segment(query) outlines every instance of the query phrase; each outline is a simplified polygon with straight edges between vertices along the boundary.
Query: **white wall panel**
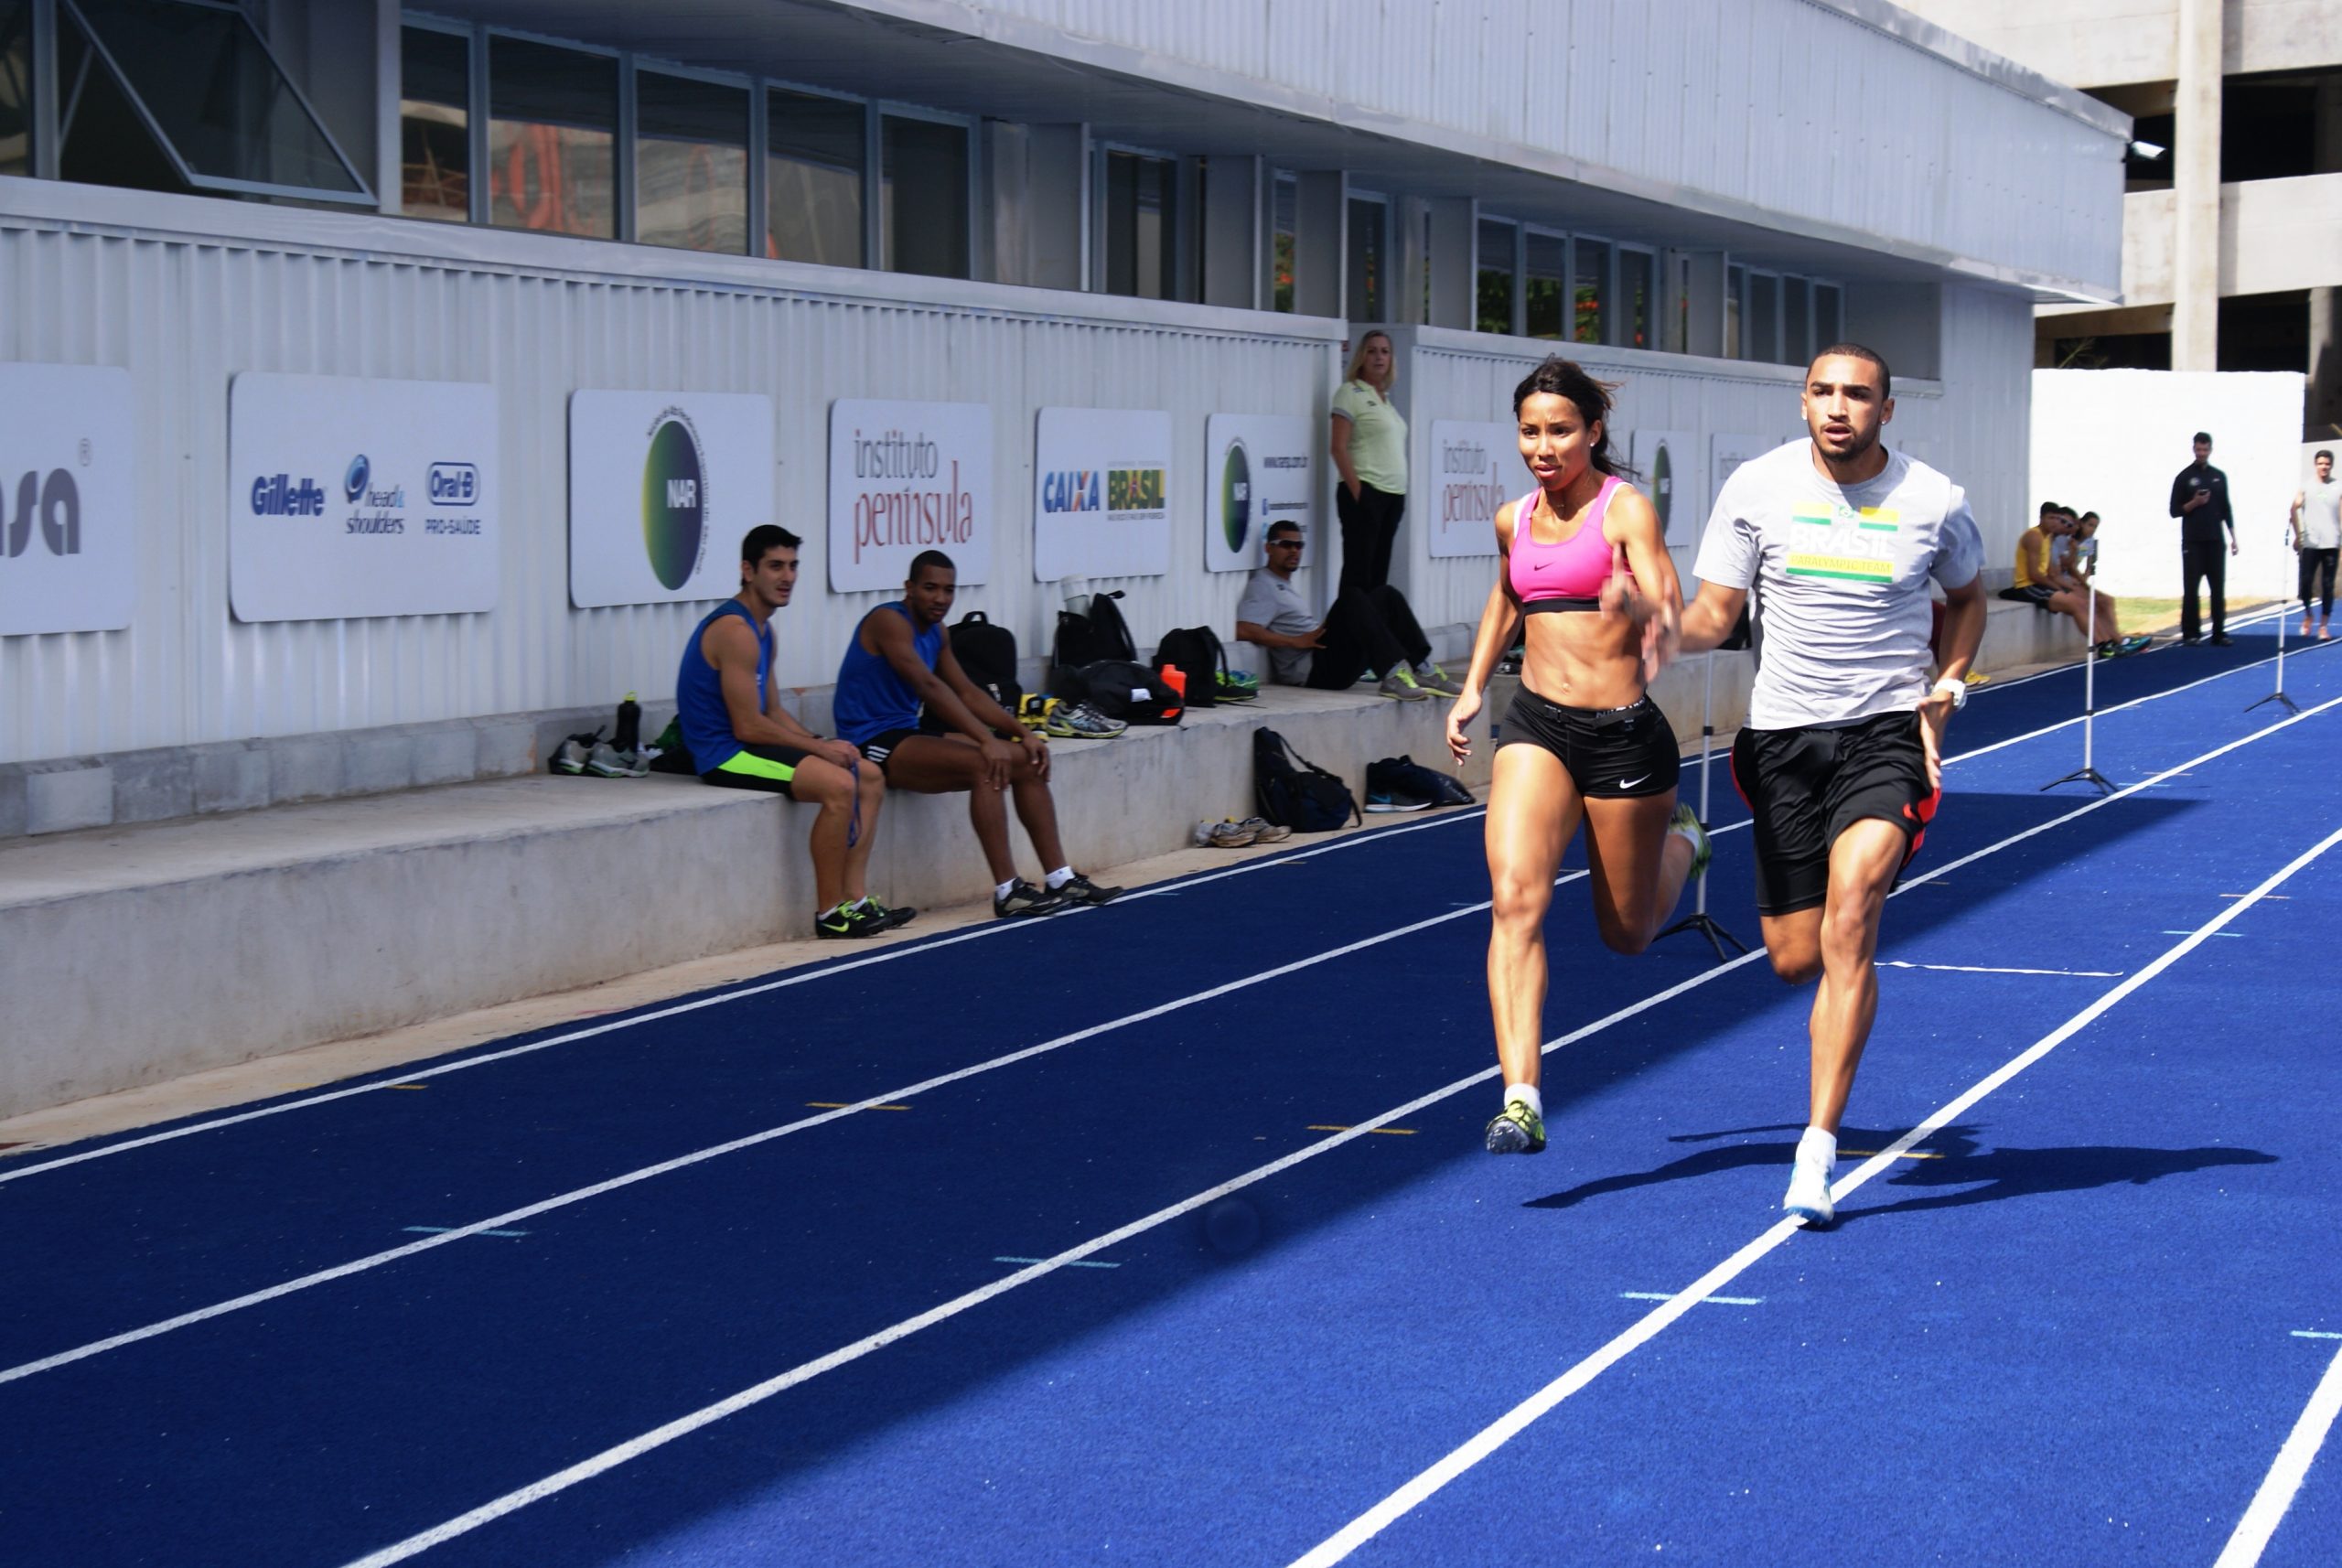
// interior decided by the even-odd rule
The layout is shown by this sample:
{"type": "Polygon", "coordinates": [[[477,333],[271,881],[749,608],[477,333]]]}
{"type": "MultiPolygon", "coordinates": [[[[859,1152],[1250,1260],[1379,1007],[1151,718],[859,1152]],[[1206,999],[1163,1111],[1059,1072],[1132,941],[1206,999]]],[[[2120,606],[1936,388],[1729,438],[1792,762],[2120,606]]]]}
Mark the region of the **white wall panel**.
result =
{"type": "Polygon", "coordinates": [[[1173,413],[1174,572],[1123,583],[1126,616],[1145,642],[1176,626],[1230,623],[1241,578],[1204,572],[1200,542],[1206,418],[1214,412],[1304,413],[1321,422],[1338,369],[1337,324],[856,274],[818,274],[827,289],[747,285],[775,269],[579,243],[560,251],[602,265],[558,272],[433,252],[435,245],[546,257],[550,242],[371,220],[362,253],[252,237],[315,220],[230,204],[19,185],[59,204],[148,206],[215,219],[220,229],[129,233],[0,216],[0,359],[117,365],[130,370],[136,400],[138,584],[134,623],[127,632],[0,638],[0,762],[615,702],[623,692],[670,693],[683,639],[705,605],[573,609],[567,593],[566,401],[576,387],[761,392],[776,400],[775,518],[807,539],[799,601],[777,616],[779,668],[785,684],[828,684],[854,620],[886,595],[832,595],[823,589],[828,403],[838,396],[987,402],[994,411],[998,538],[994,581],[962,596],[1017,633],[1027,653],[1044,650],[1060,592],[1030,580],[1033,412],[1042,405],[1161,407],[1173,413]],[[501,601],[490,614],[247,625],[229,617],[226,544],[228,382],[244,370],[489,382],[498,393],[504,517],[501,601]],[[644,264],[711,273],[698,282],[611,275],[644,264]]]}

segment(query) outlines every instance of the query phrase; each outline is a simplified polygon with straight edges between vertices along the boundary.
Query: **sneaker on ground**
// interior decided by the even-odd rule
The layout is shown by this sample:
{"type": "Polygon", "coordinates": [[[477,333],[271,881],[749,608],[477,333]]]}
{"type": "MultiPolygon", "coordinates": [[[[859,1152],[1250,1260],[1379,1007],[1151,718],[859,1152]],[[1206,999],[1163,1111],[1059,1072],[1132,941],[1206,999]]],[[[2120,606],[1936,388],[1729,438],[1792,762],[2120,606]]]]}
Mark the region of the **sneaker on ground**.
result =
{"type": "Polygon", "coordinates": [[[2223,632],[2213,636],[2209,639],[2210,645],[2214,647],[2227,647],[2234,645],[2235,639],[2230,636],[2223,632]]]}
{"type": "Polygon", "coordinates": [[[1378,695],[1399,701],[1427,701],[1431,693],[1417,683],[1412,672],[1402,665],[1395,666],[1380,681],[1375,689],[1378,695]]]}
{"type": "Polygon", "coordinates": [[[1799,1158],[1794,1162],[1792,1176],[1783,1205],[1784,1210],[1797,1216],[1807,1227],[1822,1228],[1831,1225],[1835,1216],[1830,1188],[1830,1171],[1817,1162],[1799,1158]]]}
{"type": "Polygon", "coordinates": [[[582,774],[586,771],[590,753],[587,746],[575,736],[562,742],[555,751],[552,765],[554,771],[574,775],[582,774]]]}
{"type": "Polygon", "coordinates": [[[1712,858],[1713,849],[1709,835],[1692,807],[1680,801],[1670,822],[1670,832],[1685,837],[1692,846],[1693,857],[1687,879],[1696,878],[1705,871],[1712,858]]]}
{"type": "Polygon", "coordinates": [[[1047,697],[1038,693],[1031,693],[1021,698],[1016,716],[1020,723],[1028,729],[1046,730],[1049,714],[1058,703],[1058,699],[1047,697]]]}
{"type": "Polygon", "coordinates": [[[867,907],[867,899],[852,903],[843,903],[817,915],[815,935],[820,940],[855,940],[875,936],[886,928],[884,916],[867,907]]]}
{"type": "Polygon", "coordinates": [[[1066,907],[1066,900],[1057,893],[1045,890],[1017,878],[1006,895],[996,894],[994,902],[995,917],[1004,918],[1046,915],[1059,911],[1066,907]]]}
{"type": "Polygon", "coordinates": [[[1067,881],[1051,891],[1051,895],[1069,905],[1101,906],[1111,902],[1124,892],[1123,887],[1098,885],[1078,871],[1067,881]]]}
{"type": "Polygon", "coordinates": [[[1450,696],[1462,695],[1462,687],[1435,662],[1427,660],[1413,667],[1412,673],[1416,684],[1429,692],[1450,696]]]}
{"type": "Polygon", "coordinates": [[[1112,739],[1125,732],[1127,725],[1123,722],[1106,717],[1087,704],[1078,703],[1069,704],[1059,703],[1051,710],[1046,725],[1047,733],[1055,738],[1112,739]]]}
{"type": "Polygon", "coordinates": [[[1507,1101],[1501,1112],[1487,1124],[1484,1136],[1486,1149],[1492,1154],[1537,1154],[1544,1149],[1546,1142],[1542,1118],[1520,1100],[1507,1101]]]}
{"type": "Polygon", "coordinates": [[[1245,846],[1254,842],[1257,835],[1248,825],[1225,820],[1217,822],[1198,822],[1193,830],[1191,840],[1196,846],[1230,848],[1245,846]]]}
{"type": "Polygon", "coordinates": [[[622,754],[607,742],[597,742],[586,757],[585,770],[598,777],[610,778],[641,777],[648,772],[647,765],[641,765],[626,754],[622,754]]]}
{"type": "Polygon", "coordinates": [[[1982,686],[1989,683],[1992,677],[1982,672],[1971,670],[1963,676],[1965,685],[1971,688],[1982,686]]]}
{"type": "Polygon", "coordinates": [[[1394,789],[1369,790],[1363,809],[1367,814],[1415,811],[1429,809],[1433,801],[1394,789]]]}
{"type": "Polygon", "coordinates": [[[898,929],[908,924],[916,918],[918,911],[914,907],[888,907],[874,897],[866,896],[860,902],[861,907],[876,914],[882,922],[877,929],[882,931],[898,929]]]}
{"type": "Polygon", "coordinates": [[[1252,832],[1254,843],[1262,843],[1282,842],[1291,837],[1293,831],[1290,827],[1273,823],[1261,817],[1254,816],[1246,818],[1238,825],[1252,832]]]}
{"type": "Polygon", "coordinates": [[[2121,639],[2116,646],[2115,656],[2124,656],[2143,650],[2152,644],[2153,638],[2143,634],[2136,634],[2121,639]]]}

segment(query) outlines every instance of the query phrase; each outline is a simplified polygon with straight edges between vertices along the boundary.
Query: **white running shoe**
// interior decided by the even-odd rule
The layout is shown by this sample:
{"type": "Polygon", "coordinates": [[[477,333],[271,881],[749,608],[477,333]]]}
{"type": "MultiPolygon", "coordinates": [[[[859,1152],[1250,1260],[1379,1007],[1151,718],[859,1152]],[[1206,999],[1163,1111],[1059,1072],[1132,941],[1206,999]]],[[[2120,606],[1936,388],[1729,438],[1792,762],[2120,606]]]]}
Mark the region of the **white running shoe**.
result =
{"type": "Polygon", "coordinates": [[[1794,1162],[1792,1176],[1783,1205],[1784,1210],[1797,1216],[1808,1228],[1826,1228],[1833,1222],[1834,1212],[1831,1191],[1831,1170],[1819,1163],[1800,1158],[1794,1162]]]}

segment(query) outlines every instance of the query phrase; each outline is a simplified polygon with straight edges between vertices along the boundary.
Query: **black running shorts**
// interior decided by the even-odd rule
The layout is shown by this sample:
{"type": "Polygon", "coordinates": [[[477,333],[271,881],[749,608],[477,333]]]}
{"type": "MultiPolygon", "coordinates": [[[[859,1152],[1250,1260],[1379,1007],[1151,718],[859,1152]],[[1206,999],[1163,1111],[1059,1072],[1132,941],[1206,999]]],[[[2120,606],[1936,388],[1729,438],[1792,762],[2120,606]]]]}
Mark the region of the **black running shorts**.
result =
{"type": "Polygon", "coordinates": [[[2001,590],[1997,596],[2003,599],[2033,605],[2036,608],[2047,608],[2056,590],[2041,585],[2011,586],[2001,590]]]}
{"type": "Polygon", "coordinates": [[[886,771],[894,749],[905,739],[917,736],[932,733],[920,728],[902,727],[884,731],[865,741],[858,748],[865,758],[878,766],[883,775],[886,771]]]}
{"type": "Polygon", "coordinates": [[[704,782],[721,787],[762,790],[779,794],[793,800],[793,781],[797,767],[813,754],[806,750],[779,745],[744,745],[739,752],[721,765],[700,775],[704,782]]]}
{"type": "Polygon", "coordinates": [[[1499,747],[1519,744],[1541,746],[1560,759],[1585,799],[1639,798],[1665,793],[1677,785],[1680,765],[1678,741],[1665,714],[1648,696],[1623,707],[1595,711],[1555,703],[1523,686],[1517,693],[1505,714],[1499,747]]]}
{"type": "Polygon", "coordinates": [[[1754,815],[1757,904],[1760,913],[1776,917],[1821,906],[1827,897],[1830,850],[1840,834],[1854,822],[1874,818],[1892,822],[1904,829],[1908,843],[1899,874],[1918,854],[1939,803],[1940,790],[1929,787],[1918,714],[1900,710],[1840,727],[1740,731],[1730,756],[1734,781],[1754,815]]]}

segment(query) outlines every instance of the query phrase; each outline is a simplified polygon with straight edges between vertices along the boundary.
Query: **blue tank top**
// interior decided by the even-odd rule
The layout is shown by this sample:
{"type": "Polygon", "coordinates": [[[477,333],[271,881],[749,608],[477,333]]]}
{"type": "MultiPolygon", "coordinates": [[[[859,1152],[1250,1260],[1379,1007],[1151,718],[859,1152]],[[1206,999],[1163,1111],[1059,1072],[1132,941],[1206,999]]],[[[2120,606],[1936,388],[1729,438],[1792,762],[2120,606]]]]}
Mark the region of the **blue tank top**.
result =
{"type": "Polygon", "coordinates": [[[765,713],[773,651],[770,623],[759,623],[736,598],[725,601],[704,618],[687,641],[677,678],[678,716],[682,737],[695,768],[703,774],[717,769],[743,749],[733,732],[730,714],[722,693],[720,676],[701,650],[705,634],[723,617],[736,614],[747,620],[757,636],[758,654],[756,676],[758,711],[765,713]]]}
{"type": "MultiPolygon", "coordinates": [[[[859,626],[842,660],[834,689],[833,713],[841,737],[858,746],[886,731],[912,727],[917,724],[921,700],[882,655],[864,650],[859,626]]],[[[872,612],[894,611],[913,624],[915,651],[929,671],[935,669],[942,644],[943,631],[940,625],[919,629],[916,619],[902,602],[891,602],[872,612]]]]}

